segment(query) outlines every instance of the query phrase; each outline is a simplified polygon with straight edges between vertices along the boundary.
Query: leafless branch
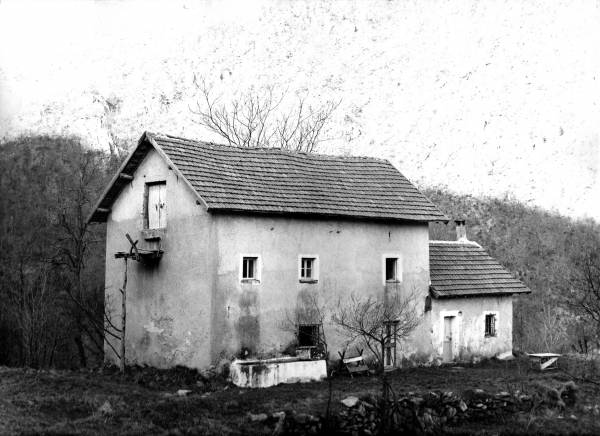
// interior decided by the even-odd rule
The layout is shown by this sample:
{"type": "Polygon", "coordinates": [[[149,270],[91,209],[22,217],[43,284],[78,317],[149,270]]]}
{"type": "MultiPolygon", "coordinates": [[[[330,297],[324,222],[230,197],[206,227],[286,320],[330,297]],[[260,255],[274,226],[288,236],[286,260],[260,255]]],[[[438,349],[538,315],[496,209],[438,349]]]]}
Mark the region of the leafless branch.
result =
{"type": "Polygon", "coordinates": [[[222,103],[220,96],[214,97],[212,89],[203,78],[194,77],[194,83],[200,96],[194,109],[189,108],[197,118],[197,122],[226,140],[228,144],[243,147],[278,147],[294,151],[313,152],[319,144],[321,132],[340,102],[328,102],[316,108],[306,104],[306,96],[299,96],[296,105],[289,111],[282,111],[282,104],[286,97],[286,91],[276,96],[272,87],[268,87],[260,91],[251,91],[244,94],[228,103],[222,103]]]}
{"type": "Polygon", "coordinates": [[[405,340],[417,327],[420,320],[416,309],[414,293],[404,297],[397,295],[379,298],[351,295],[349,299],[338,301],[337,309],[332,318],[334,323],[352,340],[360,338],[373,354],[377,360],[381,371],[383,370],[385,348],[388,344],[405,340]]]}

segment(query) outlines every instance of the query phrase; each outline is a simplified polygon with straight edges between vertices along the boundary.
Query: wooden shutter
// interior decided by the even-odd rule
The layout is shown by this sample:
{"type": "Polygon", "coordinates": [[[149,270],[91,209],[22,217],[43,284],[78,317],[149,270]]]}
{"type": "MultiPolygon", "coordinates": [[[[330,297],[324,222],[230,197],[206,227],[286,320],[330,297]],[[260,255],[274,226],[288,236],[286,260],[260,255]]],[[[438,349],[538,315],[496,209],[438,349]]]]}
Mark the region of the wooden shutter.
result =
{"type": "Polygon", "coordinates": [[[166,227],[166,183],[159,183],[157,184],[152,184],[148,185],[148,228],[153,229],[166,227]]]}

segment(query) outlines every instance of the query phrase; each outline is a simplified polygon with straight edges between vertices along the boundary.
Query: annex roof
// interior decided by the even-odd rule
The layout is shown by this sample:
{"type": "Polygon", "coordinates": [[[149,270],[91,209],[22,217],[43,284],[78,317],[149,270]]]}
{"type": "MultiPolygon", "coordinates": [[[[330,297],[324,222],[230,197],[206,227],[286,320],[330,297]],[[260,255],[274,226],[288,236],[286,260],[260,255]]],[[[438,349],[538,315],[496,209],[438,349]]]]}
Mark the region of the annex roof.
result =
{"type": "Polygon", "coordinates": [[[429,245],[430,269],[431,284],[430,289],[433,296],[437,298],[446,298],[491,295],[506,295],[518,293],[527,293],[531,292],[521,281],[517,279],[475,242],[467,241],[430,241],[429,245]]]}
{"type": "Polygon", "coordinates": [[[172,136],[146,132],[106,190],[90,217],[90,221],[105,221],[113,202],[150,149],[155,148],[185,179],[207,206],[208,212],[227,212],[340,217],[378,220],[447,221],[447,217],[388,161],[374,158],[345,156],[334,156],[288,151],[276,148],[242,148],[180,138],[172,136]]]}

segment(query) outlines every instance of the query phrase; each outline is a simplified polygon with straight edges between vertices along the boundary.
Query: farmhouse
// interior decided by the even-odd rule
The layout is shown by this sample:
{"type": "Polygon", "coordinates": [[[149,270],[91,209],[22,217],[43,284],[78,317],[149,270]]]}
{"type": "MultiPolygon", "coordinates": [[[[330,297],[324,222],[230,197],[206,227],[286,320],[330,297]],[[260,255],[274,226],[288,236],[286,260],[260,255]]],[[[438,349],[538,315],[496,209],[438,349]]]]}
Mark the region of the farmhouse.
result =
{"type": "MultiPolygon", "coordinates": [[[[202,368],[235,356],[275,356],[315,348],[314,336],[325,337],[332,357],[349,345],[328,317],[305,320],[290,327],[289,315],[317,300],[330,310],[354,295],[382,298],[385,294],[414,295],[420,325],[403,344],[389,343],[385,365],[398,366],[404,359],[423,363],[439,357],[447,361],[499,354],[512,349],[512,295],[530,291],[485,252],[478,244],[467,240],[463,221],[457,223],[458,241],[429,241],[429,223],[449,219],[385,159],[294,153],[278,149],[238,148],[145,132],[106,189],[88,220],[107,223],[106,280],[107,311],[117,325],[125,263],[118,257],[132,248],[125,234],[138,241],[141,262],[128,263],[126,362],[165,367],[180,365],[202,368]]],[[[106,359],[115,359],[107,346],[106,359]]]]}

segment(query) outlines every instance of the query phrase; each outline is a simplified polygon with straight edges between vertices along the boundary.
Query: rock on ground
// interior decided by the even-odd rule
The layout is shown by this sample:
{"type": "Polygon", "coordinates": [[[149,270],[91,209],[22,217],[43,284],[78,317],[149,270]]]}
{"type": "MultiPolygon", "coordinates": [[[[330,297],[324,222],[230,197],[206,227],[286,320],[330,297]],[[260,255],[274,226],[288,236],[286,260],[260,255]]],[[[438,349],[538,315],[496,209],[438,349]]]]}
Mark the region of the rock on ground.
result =
{"type": "Polygon", "coordinates": [[[341,401],[345,406],[351,408],[355,406],[358,402],[359,400],[360,399],[354,396],[349,396],[341,401]]]}

